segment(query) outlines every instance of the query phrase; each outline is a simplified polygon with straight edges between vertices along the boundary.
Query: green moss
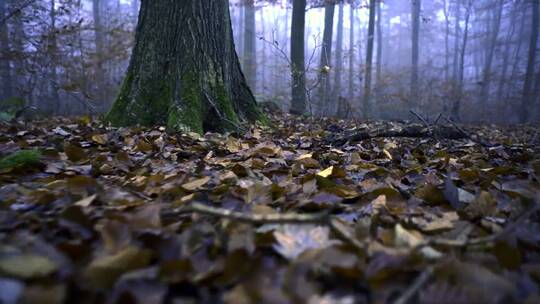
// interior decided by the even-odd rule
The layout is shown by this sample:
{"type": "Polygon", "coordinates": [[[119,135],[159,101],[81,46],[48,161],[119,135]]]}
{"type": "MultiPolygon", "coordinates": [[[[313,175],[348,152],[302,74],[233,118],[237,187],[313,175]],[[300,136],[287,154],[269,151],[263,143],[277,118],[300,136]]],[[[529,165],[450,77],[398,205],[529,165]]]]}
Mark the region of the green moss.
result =
{"type": "Polygon", "coordinates": [[[167,112],[173,99],[172,86],[169,82],[162,79],[157,79],[138,88],[139,92],[134,92],[133,87],[133,83],[134,79],[132,74],[128,73],[119,94],[119,96],[112,108],[106,116],[106,121],[110,122],[113,126],[126,126],[139,125],[148,126],[164,124],[168,116],[167,112]]]}
{"type": "Polygon", "coordinates": [[[184,132],[194,132],[202,134],[203,132],[203,119],[204,121],[203,112],[203,106],[201,98],[201,90],[198,77],[196,77],[194,73],[186,72],[181,79],[181,94],[179,102],[181,104],[173,104],[169,107],[167,123],[167,128],[177,131],[184,132]]]}
{"type": "Polygon", "coordinates": [[[41,154],[38,150],[23,150],[11,154],[0,159],[0,169],[5,169],[19,167],[23,167],[37,165],[41,161],[39,161],[41,154]]]}
{"type": "Polygon", "coordinates": [[[219,111],[221,117],[218,117],[215,121],[210,121],[212,124],[212,128],[217,131],[224,132],[236,129],[239,124],[239,119],[234,108],[230,99],[230,97],[225,88],[222,84],[217,84],[214,89],[216,103],[215,106],[218,109],[212,109],[219,111]]]}

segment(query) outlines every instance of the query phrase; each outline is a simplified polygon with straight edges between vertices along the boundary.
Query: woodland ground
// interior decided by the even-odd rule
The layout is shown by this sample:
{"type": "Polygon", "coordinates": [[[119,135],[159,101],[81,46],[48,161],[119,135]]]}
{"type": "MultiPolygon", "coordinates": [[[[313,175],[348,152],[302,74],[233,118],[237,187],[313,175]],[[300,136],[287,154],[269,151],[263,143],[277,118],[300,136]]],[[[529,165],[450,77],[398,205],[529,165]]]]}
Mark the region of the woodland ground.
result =
{"type": "Polygon", "coordinates": [[[0,247],[0,303],[313,303],[537,303],[540,299],[540,139],[538,126],[438,126],[405,122],[360,122],[305,118],[277,115],[271,127],[252,127],[244,136],[209,134],[167,134],[163,128],[110,128],[86,118],[56,119],[26,123],[2,123],[0,130],[0,247]]]}

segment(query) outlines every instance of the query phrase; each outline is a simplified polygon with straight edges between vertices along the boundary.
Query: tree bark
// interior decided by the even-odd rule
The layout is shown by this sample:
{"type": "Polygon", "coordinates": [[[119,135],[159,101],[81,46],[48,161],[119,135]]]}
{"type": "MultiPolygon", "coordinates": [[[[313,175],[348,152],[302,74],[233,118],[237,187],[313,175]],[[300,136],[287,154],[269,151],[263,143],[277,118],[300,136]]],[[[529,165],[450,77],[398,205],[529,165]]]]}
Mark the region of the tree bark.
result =
{"type": "Polygon", "coordinates": [[[291,30],[291,54],[292,94],[292,103],[290,113],[300,115],[306,112],[305,63],[305,14],[306,0],[293,0],[293,8],[291,30]]]}
{"type": "Polygon", "coordinates": [[[460,52],[460,56],[458,74],[457,95],[452,108],[452,118],[456,121],[460,121],[461,119],[460,113],[461,109],[461,102],[463,97],[464,77],[464,66],[466,50],[468,39],[469,26],[470,18],[472,7],[472,0],[468,0],[466,11],[465,20],[465,27],[463,36],[463,40],[460,52]]]}
{"type": "Polygon", "coordinates": [[[418,91],[419,89],[418,85],[419,79],[419,42],[420,20],[421,4],[421,0],[413,0],[412,3],[412,65],[411,86],[410,90],[411,92],[411,107],[413,108],[417,105],[419,105],[419,95],[418,91]]]}
{"type": "Polygon", "coordinates": [[[448,83],[449,79],[449,58],[450,54],[449,47],[449,37],[450,29],[449,12],[449,8],[447,0],[443,0],[443,11],[445,19],[445,69],[444,67],[445,75],[445,82],[448,83]]]}
{"type": "Polygon", "coordinates": [[[369,14],[368,35],[368,39],[366,55],[365,74],[364,90],[363,107],[363,118],[368,119],[370,115],[371,84],[372,79],[372,66],[373,56],[374,38],[375,16],[376,4],[376,0],[370,0],[369,5],[369,14]]]}
{"type": "MultiPolygon", "coordinates": [[[[2,91],[0,94],[0,100],[3,99],[12,97],[13,93],[12,73],[11,66],[9,58],[9,36],[7,22],[1,22],[0,25],[0,77],[2,83],[1,86],[2,91]]],[[[0,19],[3,19],[7,13],[6,0],[0,0],[0,19]]]]}
{"type": "Polygon", "coordinates": [[[486,55],[483,74],[483,79],[481,85],[480,99],[481,105],[481,117],[486,120],[487,116],[487,101],[489,98],[489,93],[491,84],[492,70],[492,64],[495,51],[497,44],[499,33],[504,2],[503,0],[497,0],[497,5],[495,14],[493,22],[489,27],[490,29],[489,33],[490,33],[488,44],[487,57],[486,55]]]}
{"type": "Polygon", "coordinates": [[[382,9],[381,2],[380,0],[377,4],[377,20],[376,25],[377,35],[376,33],[377,39],[377,47],[376,60],[377,64],[376,69],[376,79],[377,87],[381,85],[382,67],[382,47],[383,47],[382,43],[383,39],[382,26],[382,9]]]}
{"type": "Polygon", "coordinates": [[[94,91],[95,89],[98,104],[102,106],[105,109],[109,107],[105,100],[106,99],[105,80],[104,59],[103,60],[105,39],[104,34],[104,29],[102,21],[102,15],[104,0],[92,0],[92,7],[94,26],[95,62],[95,72],[94,91]]]}
{"type": "Polygon", "coordinates": [[[349,19],[350,23],[349,44],[349,66],[348,75],[349,73],[348,80],[348,97],[351,102],[354,98],[354,66],[355,62],[354,57],[355,59],[354,52],[354,39],[355,35],[354,24],[355,24],[354,17],[354,6],[355,5],[351,4],[350,9],[350,14],[349,19]]]}
{"type": "Polygon", "coordinates": [[[332,99],[333,99],[330,104],[330,109],[331,113],[335,113],[337,109],[337,105],[339,98],[341,94],[341,85],[343,66],[343,38],[344,16],[344,3],[342,2],[339,4],[338,15],[337,34],[336,47],[335,64],[334,79],[332,99]]]}
{"type": "Polygon", "coordinates": [[[50,72],[50,80],[51,100],[54,104],[52,111],[56,114],[60,114],[61,107],[60,104],[60,99],[58,91],[58,75],[57,70],[58,58],[58,52],[56,20],[56,1],[52,0],[50,3],[50,9],[49,13],[50,21],[49,44],[49,55],[51,59],[49,70],[50,72]]]}
{"type": "Polygon", "coordinates": [[[241,69],[234,47],[228,0],[142,0],[136,35],[136,42],[123,86],[115,103],[106,118],[115,126],[144,125],[165,125],[171,130],[190,132],[216,131],[221,132],[237,128],[240,122],[264,119],[247,84],[241,69]]]}
{"type": "MultiPolygon", "coordinates": [[[[515,32],[518,13],[517,5],[514,3],[512,8],[510,20],[510,24],[508,32],[505,41],[505,45],[504,50],[502,56],[503,56],[502,63],[502,69],[498,85],[497,94],[496,96],[500,99],[504,99],[503,96],[506,80],[511,51],[512,41],[515,32]]],[[[502,104],[501,106],[498,108],[502,108],[502,104]]]]}
{"type": "Polygon", "coordinates": [[[257,91],[256,90],[257,76],[256,53],[256,34],[255,11],[254,0],[245,0],[244,39],[244,49],[243,53],[245,77],[246,77],[248,84],[253,92],[257,91]]]}
{"type": "Polygon", "coordinates": [[[329,80],[330,64],[332,53],[333,28],[334,20],[335,4],[331,1],[327,1],[325,5],[325,13],[324,26],[323,41],[321,49],[320,66],[320,73],[319,102],[320,100],[319,110],[323,116],[325,114],[325,110],[327,110],[329,104],[330,82],[329,80]]]}
{"type": "MultiPolygon", "coordinates": [[[[454,31],[454,43],[453,66],[453,77],[454,87],[455,85],[456,86],[458,81],[459,59],[459,47],[460,33],[461,11],[461,1],[463,0],[456,0],[455,10],[454,31]]],[[[457,88],[455,87],[454,92],[457,88]]]]}
{"type": "Polygon", "coordinates": [[[521,108],[520,119],[521,122],[524,123],[528,122],[530,116],[529,112],[533,112],[529,109],[534,106],[534,95],[533,89],[535,65],[536,61],[536,56],[538,37],[540,25],[540,0],[532,0],[532,19],[531,26],[532,24],[527,64],[527,68],[525,78],[521,108]]]}

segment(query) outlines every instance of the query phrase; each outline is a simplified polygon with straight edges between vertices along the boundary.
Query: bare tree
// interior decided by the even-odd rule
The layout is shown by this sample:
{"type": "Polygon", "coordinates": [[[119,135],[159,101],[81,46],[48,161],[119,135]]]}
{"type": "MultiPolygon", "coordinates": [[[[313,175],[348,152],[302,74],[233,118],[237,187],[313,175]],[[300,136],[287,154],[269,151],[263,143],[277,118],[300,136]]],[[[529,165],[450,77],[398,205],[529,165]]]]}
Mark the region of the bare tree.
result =
{"type": "Polygon", "coordinates": [[[363,115],[364,119],[368,119],[370,115],[371,90],[372,72],[373,51],[374,43],[374,36],[376,5],[376,0],[370,0],[369,5],[369,14],[368,35],[368,39],[366,55],[365,74],[363,106],[363,115]]]}
{"type": "Polygon", "coordinates": [[[419,42],[420,20],[421,4],[421,0],[413,0],[412,3],[412,64],[411,87],[411,106],[414,107],[419,104],[418,100],[420,96],[418,93],[419,71],[419,42]]]}
{"type": "Polygon", "coordinates": [[[335,113],[337,103],[341,93],[341,84],[343,65],[343,38],[344,16],[344,3],[340,1],[339,8],[337,30],[336,50],[335,61],[334,80],[333,91],[332,95],[333,99],[330,106],[331,113],[335,113]]]}
{"type": "Polygon", "coordinates": [[[489,95],[492,73],[492,64],[495,51],[497,45],[501,21],[502,12],[504,4],[504,0],[497,0],[496,2],[495,15],[491,24],[488,25],[489,31],[488,43],[487,50],[487,55],[485,59],[483,75],[483,79],[481,83],[480,101],[481,105],[481,115],[484,120],[487,116],[487,100],[489,99],[489,95]]]}
{"type": "Polygon", "coordinates": [[[354,12],[355,12],[354,6],[352,3],[350,8],[349,23],[350,30],[349,35],[349,66],[348,71],[349,75],[348,80],[348,98],[353,101],[354,95],[354,66],[355,62],[354,57],[355,59],[354,52],[354,38],[355,33],[354,26],[355,22],[354,18],[355,16],[354,12]]]}
{"type": "Polygon", "coordinates": [[[467,0],[466,10],[465,17],[465,25],[460,55],[459,64],[458,76],[457,91],[456,95],[452,109],[452,118],[457,121],[461,119],[460,115],[462,98],[463,98],[464,74],[464,66],[465,60],[466,50],[468,39],[469,27],[470,19],[472,8],[472,0],[467,0]]]}
{"type": "Polygon", "coordinates": [[[537,45],[540,25],[540,0],[532,0],[532,14],[531,31],[528,55],[527,66],[524,85],[523,90],[523,94],[521,107],[520,120],[523,123],[527,122],[530,117],[529,108],[534,106],[533,86],[535,69],[537,45]]]}
{"type": "MultiPolygon", "coordinates": [[[[326,1],[325,6],[325,12],[324,27],[323,40],[320,58],[320,75],[319,75],[321,84],[319,88],[319,99],[320,103],[319,110],[323,112],[328,108],[329,102],[330,84],[329,77],[330,67],[330,63],[332,56],[332,44],[335,4],[331,1],[326,1]]],[[[324,115],[328,113],[320,113],[324,115]]]]}
{"type": "MultiPolygon", "coordinates": [[[[2,83],[1,87],[2,91],[0,94],[0,98],[6,98],[11,97],[13,93],[13,89],[11,65],[8,57],[9,49],[9,40],[8,27],[6,22],[2,22],[0,25],[0,77],[2,83]]],[[[7,0],[0,0],[0,19],[6,18],[7,13],[7,0]]]]}
{"type": "Polygon", "coordinates": [[[243,57],[244,61],[243,70],[249,85],[251,89],[255,92],[256,88],[257,69],[256,54],[256,32],[255,13],[255,9],[254,0],[244,0],[245,5],[244,10],[245,10],[244,23],[244,46],[243,57]]]}
{"type": "Polygon", "coordinates": [[[306,111],[305,76],[305,16],[306,0],[293,0],[293,8],[291,30],[291,59],[292,89],[292,103],[290,111],[293,114],[302,114],[306,111]]]}

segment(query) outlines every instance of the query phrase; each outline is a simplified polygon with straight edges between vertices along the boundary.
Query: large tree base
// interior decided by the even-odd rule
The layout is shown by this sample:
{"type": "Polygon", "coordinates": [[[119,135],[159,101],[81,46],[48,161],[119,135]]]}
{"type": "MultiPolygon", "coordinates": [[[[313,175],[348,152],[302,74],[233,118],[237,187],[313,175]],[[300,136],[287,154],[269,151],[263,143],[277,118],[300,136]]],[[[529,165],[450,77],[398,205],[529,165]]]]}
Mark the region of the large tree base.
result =
{"type": "Polygon", "coordinates": [[[166,125],[170,130],[201,133],[207,131],[223,132],[237,129],[242,123],[264,120],[263,116],[241,70],[234,46],[227,1],[201,0],[149,0],[142,2],[136,36],[136,43],[125,81],[117,100],[106,118],[113,126],[148,125],[166,125]]]}

